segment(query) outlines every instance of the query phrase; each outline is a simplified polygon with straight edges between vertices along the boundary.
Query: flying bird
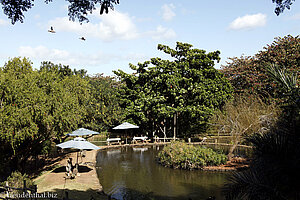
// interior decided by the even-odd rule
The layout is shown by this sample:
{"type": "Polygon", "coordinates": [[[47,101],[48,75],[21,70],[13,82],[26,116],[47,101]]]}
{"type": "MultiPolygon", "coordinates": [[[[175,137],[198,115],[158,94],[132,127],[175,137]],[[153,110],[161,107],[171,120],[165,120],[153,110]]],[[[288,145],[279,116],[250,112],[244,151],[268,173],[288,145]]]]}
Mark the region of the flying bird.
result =
{"type": "Polygon", "coordinates": [[[78,38],[84,41],[87,40],[83,37],[80,37],[82,38],[78,38]]]}
{"type": "Polygon", "coordinates": [[[53,28],[51,25],[50,30],[48,30],[48,32],[55,33],[56,33],[53,28]]]}

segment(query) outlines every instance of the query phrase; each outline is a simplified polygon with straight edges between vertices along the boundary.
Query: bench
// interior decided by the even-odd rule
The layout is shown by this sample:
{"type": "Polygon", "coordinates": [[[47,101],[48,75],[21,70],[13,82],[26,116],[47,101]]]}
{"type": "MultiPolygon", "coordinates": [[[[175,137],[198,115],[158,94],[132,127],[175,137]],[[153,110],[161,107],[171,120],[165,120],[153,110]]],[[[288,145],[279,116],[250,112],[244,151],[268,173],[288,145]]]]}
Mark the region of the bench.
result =
{"type": "Polygon", "coordinates": [[[134,137],[132,141],[132,143],[136,144],[136,142],[137,144],[139,140],[140,141],[144,143],[147,143],[151,140],[146,140],[149,138],[145,136],[143,137],[134,137]]]}
{"type": "Polygon", "coordinates": [[[121,138],[109,138],[105,141],[107,141],[107,145],[119,144],[120,146],[121,142],[121,138]]]}

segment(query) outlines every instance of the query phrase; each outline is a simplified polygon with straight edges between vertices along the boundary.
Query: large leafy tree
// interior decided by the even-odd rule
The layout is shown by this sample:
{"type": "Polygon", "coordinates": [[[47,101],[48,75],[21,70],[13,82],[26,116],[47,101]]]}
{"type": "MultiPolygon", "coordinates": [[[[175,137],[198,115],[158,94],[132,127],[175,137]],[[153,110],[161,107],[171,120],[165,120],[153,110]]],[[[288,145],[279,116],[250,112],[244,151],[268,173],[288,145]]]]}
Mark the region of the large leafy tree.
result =
{"type": "Polygon", "coordinates": [[[123,110],[120,106],[118,95],[118,90],[120,83],[113,78],[114,77],[104,76],[101,74],[96,74],[96,75],[88,78],[89,82],[89,89],[90,97],[88,102],[86,106],[86,111],[84,121],[84,126],[93,130],[98,131],[107,131],[108,129],[122,121],[123,117],[123,110]]]}
{"type": "MultiPolygon", "coordinates": [[[[300,69],[300,40],[299,36],[294,37],[289,35],[282,38],[281,37],[275,38],[275,40],[272,44],[268,45],[261,51],[254,56],[250,57],[246,57],[236,58],[238,57],[231,58],[231,62],[227,63],[221,70],[230,81],[233,87],[236,94],[257,94],[263,97],[271,97],[280,100],[284,98],[281,94],[284,92],[279,84],[270,77],[267,72],[267,66],[270,64],[275,64],[281,68],[291,72],[298,72],[300,69]]],[[[299,78],[298,83],[299,85],[299,78]]]]}
{"type": "Polygon", "coordinates": [[[140,63],[136,66],[130,64],[130,68],[135,71],[133,74],[128,74],[120,70],[114,72],[121,80],[124,84],[121,90],[123,107],[127,109],[127,117],[140,125],[149,132],[157,134],[164,134],[164,136],[177,135],[184,136],[199,132],[205,128],[208,119],[216,109],[220,109],[231,96],[231,86],[221,73],[220,73],[213,67],[215,61],[219,61],[219,51],[207,53],[203,50],[197,49],[193,49],[191,44],[177,42],[176,48],[173,49],[165,45],[158,45],[158,49],[171,56],[173,60],[164,60],[160,58],[153,58],[149,61],[140,63]]]}
{"type": "Polygon", "coordinates": [[[59,141],[64,137],[64,133],[75,129],[82,121],[85,111],[85,107],[88,97],[88,82],[78,75],[63,76],[57,71],[55,67],[48,66],[44,63],[41,70],[33,70],[30,61],[26,59],[14,58],[6,63],[4,67],[0,69],[0,85],[1,89],[0,104],[0,130],[1,156],[2,164],[13,164],[14,167],[22,167],[22,163],[24,164],[29,157],[47,151],[52,141],[59,141]]]}

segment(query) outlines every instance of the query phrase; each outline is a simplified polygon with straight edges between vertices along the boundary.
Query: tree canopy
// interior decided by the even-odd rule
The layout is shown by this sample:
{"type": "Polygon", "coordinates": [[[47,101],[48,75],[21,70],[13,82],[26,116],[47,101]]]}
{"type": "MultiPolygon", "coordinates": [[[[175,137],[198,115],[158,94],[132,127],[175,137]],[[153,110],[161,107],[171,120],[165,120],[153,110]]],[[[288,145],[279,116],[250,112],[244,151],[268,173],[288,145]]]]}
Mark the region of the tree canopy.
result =
{"type": "Polygon", "coordinates": [[[290,8],[292,4],[295,0],[272,0],[273,3],[277,3],[276,4],[275,12],[277,16],[278,15],[284,11],[286,9],[284,8],[290,9],[290,8]]]}
{"type": "MultiPolygon", "coordinates": [[[[222,70],[221,70],[230,81],[234,89],[236,94],[257,94],[263,97],[270,97],[274,98],[278,100],[283,100],[285,92],[283,91],[281,86],[276,82],[268,75],[267,70],[269,65],[278,65],[281,69],[285,69],[291,72],[296,73],[300,71],[300,40],[299,36],[294,37],[289,35],[282,38],[278,36],[273,43],[263,48],[265,49],[252,56],[244,57],[236,58],[238,57],[230,58],[232,62],[228,62],[226,66],[222,66],[222,70]]],[[[298,83],[299,85],[299,78],[298,83]]]]}
{"type": "MultiPolygon", "coordinates": [[[[109,12],[109,9],[114,9],[114,4],[119,4],[119,0],[75,0],[77,1],[71,0],[67,0],[69,3],[68,7],[68,11],[69,19],[73,21],[77,19],[80,22],[89,22],[87,15],[95,10],[97,5],[101,6],[100,7],[100,14],[107,13],[109,12]]],[[[25,17],[23,12],[26,12],[34,6],[34,0],[17,0],[19,1],[11,0],[1,0],[0,2],[2,6],[3,12],[10,19],[12,24],[14,24],[19,21],[22,23],[25,17]]],[[[285,8],[290,9],[291,5],[296,0],[272,0],[272,2],[276,4],[275,13],[278,15],[283,12],[285,8]]],[[[45,3],[48,4],[54,0],[45,0],[45,3]]]]}
{"type": "Polygon", "coordinates": [[[133,74],[128,74],[120,70],[114,72],[121,80],[124,84],[121,89],[121,104],[126,109],[127,117],[143,127],[146,130],[151,130],[157,134],[172,135],[178,133],[181,137],[198,131],[204,128],[208,119],[216,109],[220,109],[231,96],[231,86],[224,76],[213,67],[215,61],[219,61],[219,51],[206,53],[205,50],[193,49],[191,44],[177,42],[176,48],[172,49],[165,45],[158,45],[158,49],[171,56],[172,60],[164,60],[160,58],[153,58],[149,61],[140,63],[136,66],[130,64],[130,68],[135,71],[133,74]]]}
{"type": "Polygon", "coordinates": [[[54,67],[45,67],[46,63],[39,71],[33,69],[29,60],[19,58],[15,58],[8,61],[3,68],[0,68],[0,85],[1,89],[0,104],[0,134],[1,152],[5,153],[1,155],[4,164],[12,162],[18,165],[30,157],[49,150],[51,142],[55,141],[59,142],[66,132],[76,129],[78,125],[82,123],[82,117],[85,109],[84,105],[89,96],[87,88],[88,82],[84,79],[77,75],[61,76],[58,70],[54,67]]]}
{"type": "MultiPolygon", "coordinates": [[[[73,21],[77,19],[80,22],[87,22],[89,21],[87,17],[88,14],[93,12],[93,10],[95,10],[97,5],[100,5],[100,14],[107,13],[109,12],[109,9],[114,9],[114,4],[119,4],[119,0],[75,0],[77,1],[71,0],[67,0],[69,3],[68,7],[68,11],[69,19],[73,21]]],[[[22,24],[25,17],[23,12],[26,12],[34,6],[34,0],[17,0],[19,1],[11,0],[1,0],[0,3],[1,3],[4,14],[7,15],[10,20],[11,20],[12,24],[15,24],[19,20],[22,24]]],[[[45,3],[48,4],[52,2],[54,0],[45,0],[45,3]]]]}
{"type": "Polygon", "coordinates": [[[9,172],[3,165],[9,165],[8,169],[13,170],[16,166],[22,170],[22,168],[30,156],[49,153],[52,143],[58,143],[66,138],[66,133],[73,131],[80,127],[90,128],[97,131],[104,131],[113,125],[118,124],[122,116],[121,110],[116,96],[117,88],[115,88],[116,82],[112,79],[100,76],[94,77],[88,77],[85,70],[71,70],[69,66],[57,65],[50,62],[43,62],[39,70],[32,69],[32,63],[27,59],[13,58],[0,68],[0,158],[2,161],[0,165],[0,175],[9,172]]]}
{"type": "Polygon", "coordinates": [[[99,132],[108,130],[112,127],[118,124],[124,118],[123,111],[119,104],[118,93],[118,88],[120,87],[120,83],[113,78],[114,77],[104,76],[101,74],[97,74],[94,76],[88,78],[89,82],[89,91],[90,97],[88,102],[86,106],[86,111],[84,119],[84,125],[85,127],[99,132]]]}

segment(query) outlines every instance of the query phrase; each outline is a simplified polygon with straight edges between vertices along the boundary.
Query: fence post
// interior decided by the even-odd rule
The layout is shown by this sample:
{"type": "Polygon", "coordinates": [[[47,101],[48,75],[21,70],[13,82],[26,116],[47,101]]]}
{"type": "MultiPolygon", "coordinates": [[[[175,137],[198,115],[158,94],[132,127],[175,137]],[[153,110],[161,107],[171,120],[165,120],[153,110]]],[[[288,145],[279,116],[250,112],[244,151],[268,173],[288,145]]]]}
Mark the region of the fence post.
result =
{"type": "MultiPolygon", "coordinates": [[[[33,185],[33,187],[34,197],[37,193],[37,185],[33,185]]],[[[34,198],[34,200],[37,200],[37,198],[34,198]]]]}
{"type": "Polygon", "coordinates": [[[68,191],[65,191],[65,196],[66,196],[65,200],[69,200],[68,191]]]}
{"type": "Polygon", "coordinates": [[[23,190],[25,194],[27,190],[26,187],[26,180],[23,180],[23,190]]]}
{"type": "Polygon", "coordinates": [[[7,198],[9,198],[9,193],[8,182],[6,180],[6,185],[7,189],[6,194],[7,198]]]}

